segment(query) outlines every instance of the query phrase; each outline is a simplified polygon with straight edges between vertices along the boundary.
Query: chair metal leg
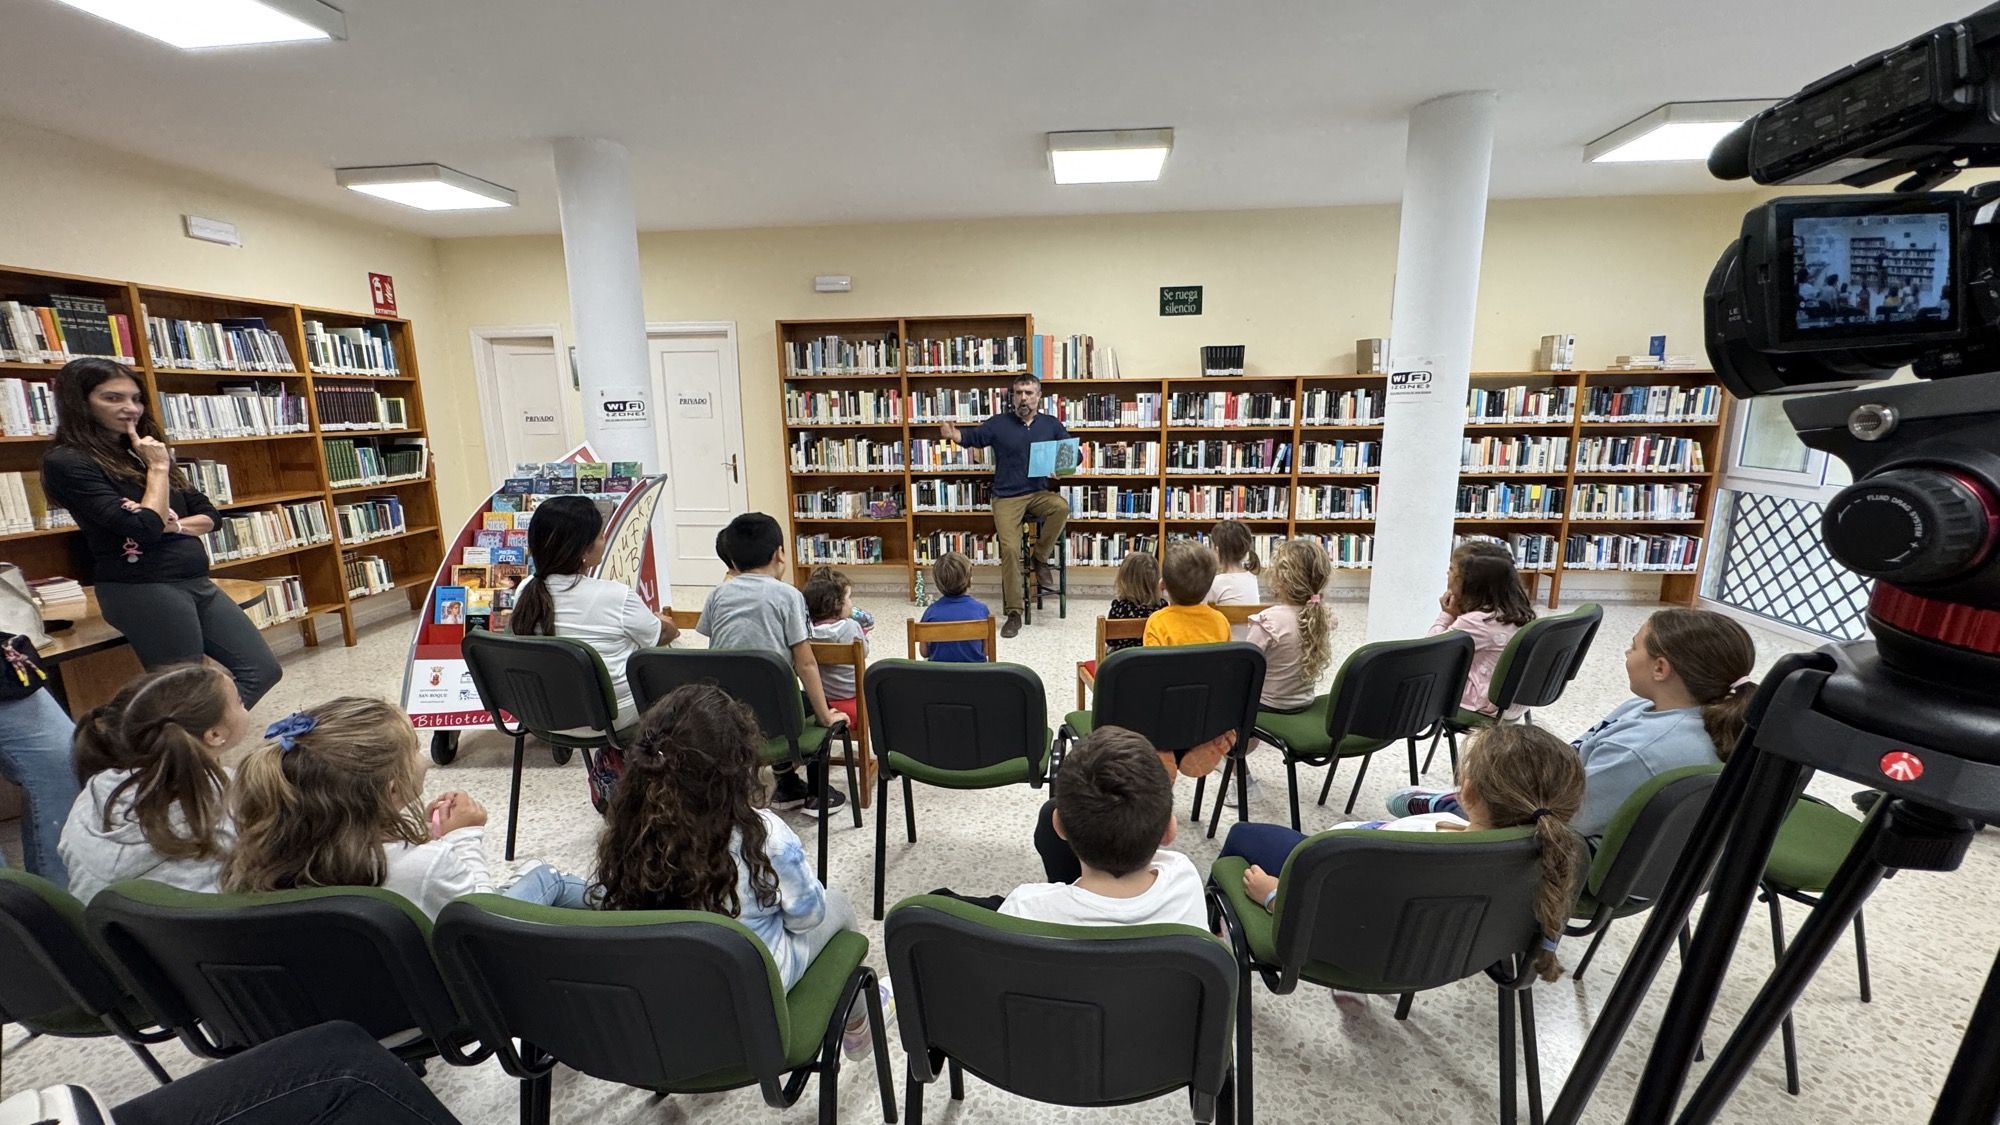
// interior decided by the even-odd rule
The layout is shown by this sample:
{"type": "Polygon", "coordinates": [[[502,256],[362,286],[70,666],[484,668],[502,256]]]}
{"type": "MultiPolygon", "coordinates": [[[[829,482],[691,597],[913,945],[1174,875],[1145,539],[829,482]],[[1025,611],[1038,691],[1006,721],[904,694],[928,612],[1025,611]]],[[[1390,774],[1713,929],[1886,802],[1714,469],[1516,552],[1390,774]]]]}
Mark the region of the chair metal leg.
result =
{"type": "MultiPolygon", "coordinates": [[[[1339,760],[1337,756],[1328,761],[1328,773],[1323,781],[1322,790],[1317,801],[1319,806],[1324,807],[1329,796],[1334,777],[1337,772],[1339,760]]],[[[1366,759],[1364,758],[1364,769],[1366,759]]]]}
{"type": "Polygon", "coordinates": [[[923,1091],[925,1084],[914,1072],[914,1065],[912,1062],[906,1070],[905,1084],[904,1125],[922,1125],[923,1117],[923,1091]]]}
{"type": "Polygon", "coordinates": [[[1530,1125],[1543,1125],[1544,1120],[1540,1071],[1532,988],[1518,992],[1518,1004],[1520,1008],[1522,1035],[1522,1049],[1527,1080],[1530,1120],[1530,1125]]]}
{"type": "Polygon", "coordinates": [[[886,770],[878,774],[875,812],[877,823],[874,862],[874,891],[873,916],[876,921],[882,921],[884,913],[886,849],[887,804],[889,789],[889,777],[886,770]]]}
{"type": "Polygon", "coordinates": [[[847,779],[849,783],[850,804],[854,828],[861,828],[863,824],[861,805],[862,792],[860,785],[856,754],[851,732],[843,728],[842,739],[846,762],[847,779]]]}
{"type": "Polygon", "coordinates": [[[911,779],[905,775],[902,779],[903,800],[904,798],[907,842],[915,843],[917,839],[916,819],[914,809],[913,789],[911,779]]]}
{"type": "MultiPolygon", "coordinates": [[[[1801,1092],[1794,1017],[1788,1011],[1781,1024],[1783,1054],[1786,1076],[1786,1089],[1789,1094],[1796,1096],[1801,1092]]],[[[1784,960],[1785,943],[1780,895],[1768,885],[1763,888],[1763,896],[1768,903],[1771,920],[1775,962],[1782,964],[1784,960]]]]}
{"type": "Polygon", "coordinates": [[[838,1125],[838,1079],[841,1056],[840,1042],[837,1037],[824,1051],[819,1068],[818,1119],[819,1125],[838,1125]]]}
{"type": "Polygon", "coordinates": [[[1239,823],[1248,820],[1247,799],[1248,771],[1246,762],[1232,757],[1225,760],[1224,774],[1219,783],[1207,833],[1208,839],[1213,839],[1218,831],[1220,818],[1227,802],[1230,781],[1233,776],[1236,783],[1239,823]]]}
{"type": "Polygon", "coordinates": [[[526,736],[525,732],[515,737],[509,801],[508,824],[503,857],[510,862],[515,858],[515,844],[519,817],[520,793],[523,772],[526,736]]]}
{"type": "Polygon", "coordinates": [[[1452,777],[1455,784],[1459,781],[1459,749],[1456,739],[1456,730],[1447,726],[1446,734],[1449,750],[1452,777]]]}
{"type": "Polygon", "coordinates": [[[1872,997],[1863,912],[1857,909],[1852,925],[1857,961],[1860,1000],[1864,1003],[1872,1002],[1872,997]]]}
{"type": "MultiPolygon", "coordinates": [[[[1206,777],[1197,778],[1190,820],[1198,824],[1201,819],[1201,811],[1205,793],[1206,777]]],[[[1225,781],[1229,767],[1228,759],[1224,759],[1225,781]]]]}
{"type": "Polygon", "coordinates": [[[1406,738],[1408,756],[1409,784],[1413,787],[1419,785],[1420,777],[1417,743],[1414,735],[1406,738]]]}
{"type": "Polygon", "coordinates": [[[820,805],[818,818],[818,839],[817,876],[823,885],[827,885],[828,863],[828,836],[830,816],[827,804],[830,794],[830,773],[832,765],[829,752],[831,744],[824,744],[818,764],[820,805]]]}
{"type": "Polygon", "coordinates": [[[1580,980],[1587,971],[1608,931],[1613,923],[1607,920],[1593,937],[1583,957],[1571,975],[1572,980],[1580,980]]]}
{"type": "Polygon", "coordinates": [[[1363,757],[1354,785],[1350,793],[1344,812],[1350,814],[1352,813],[1369,764],[1372,758],[1372,754],[1363,757]]]}
{"type": "Polygon", "coordinates": [[[952,1101],[963,1101],[965,1095],[963,1070],[961,1065],[955,1057],[947,1060],[949,1088],[952,1101]]]}
{"type": "Polygon", "coordinates": [[[167,1085],[173,1080],[144,1044],[126,1040],[125,1044],[146,1068],[159,1085],[167,1085]]]}
{"type": "Polygon", "coordinates": [[[1254,1125],[1252,1002],[1252,974],[1248,965],[1241,960],[1243,954],[1239,951],[1238,1009],[1236,1023],[1236,1039],[1235,1078],[1238,1103],[1237,1118],[1239,1125],[1254,1125]]]}
{"type": "Polygon", "coordinates": [[[878,980],[871,972],[864,984],[864,993],[876,1065],[880,1096],[882,1101],[884,1121],[890,1125],[895,1125],[897,1119],[893,1079],[890,1067],[887,1036],[878,980]]]}
{"type": "MultiPolygon", "coordinates": [[[[1299,787],[1297,763],[1288,753],[1285,761],[1288,778],[1288,796],[1291,828],[1295,831],[1302,831],[1299,801],[1299,787]]],[[[1337,768],[1337,764],[1329,764],[1329,770],[1337,768]]]]}
{"type": "Polygon", "coordinates": [[[1503,985],[1498,988],[1499,1029],[1500,1125],[1516,1125],[1518,1114],[1516,1019],[1516,992],[1503,985]]]}
{"type": "Polygon", "coordinates": [[[1400,995],[1394,1017],[1397,1021],[1406,1021],[1413,1006],[1415,992],[1406,992],[1400,995]]]}

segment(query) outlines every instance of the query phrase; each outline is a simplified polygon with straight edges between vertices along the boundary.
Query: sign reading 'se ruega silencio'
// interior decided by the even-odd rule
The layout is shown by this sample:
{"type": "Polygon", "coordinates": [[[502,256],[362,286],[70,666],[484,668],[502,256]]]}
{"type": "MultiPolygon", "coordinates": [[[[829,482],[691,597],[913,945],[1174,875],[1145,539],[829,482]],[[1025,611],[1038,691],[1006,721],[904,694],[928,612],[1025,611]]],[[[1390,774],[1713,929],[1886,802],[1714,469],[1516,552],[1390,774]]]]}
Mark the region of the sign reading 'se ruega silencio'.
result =
{"type": "Polygon", "coordinates": [[[1202,314],[1203,286],[1174,286],[1160,288],[1160,316],[1197,316],[1202,314]]]}

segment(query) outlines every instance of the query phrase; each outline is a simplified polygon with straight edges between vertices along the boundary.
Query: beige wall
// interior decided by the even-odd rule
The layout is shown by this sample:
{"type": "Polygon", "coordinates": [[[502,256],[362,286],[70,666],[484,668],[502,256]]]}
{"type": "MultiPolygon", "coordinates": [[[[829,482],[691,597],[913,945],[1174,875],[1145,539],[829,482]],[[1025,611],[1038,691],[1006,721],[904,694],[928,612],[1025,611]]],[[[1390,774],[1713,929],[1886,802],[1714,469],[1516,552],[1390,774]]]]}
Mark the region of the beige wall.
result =
{"type": "Polygon", "coordinates": [[[467,422],[476,433],[479,423],[468,378],[452,378],[441,345],[442,301],[435,241],[289,202],[63,136],[0,120],[0,264],[341,309],[369,308],[368,272],[388,273],[396,280],[400,312],[415,322],[417,349],[447,512],[471,507],[475,474],[468,474],[459,431],[467,422]],[[243,246],[229,247],[185,238],[181,216],[189,213],[236,223],[243,246]]]}
{"type": "MultiPolygon", "coordinates": [[[[646,312],[652,320],[731,320],[739,326],[751,504],[774,513],[787,508],[773,321],[798,318],[1029,312],[1044,333],[1088,332],[1116,350],[1127,375],[1192,375],[1203,343],[1245,343],[1254,370],[1282,374],[1351,371],[1353,340],[1387,333],[1397,234],[1397,208],[1376,207],[658,233],[640,237],[646,312]],[[1203,317],[1162,319],[1156,314],[1159,285],[1205,285],[1203,317]],[[852,273],[855,292],[830,296],[810,291],[815,273],[852,273]]],[[[1498,202],[1489,214],[1474,363],[1482,370],[1527,370],[1544,332],[1575,333],[1581,364],[1600,365],[1617,353],[1645,350],[1649,335],[1665,332],[1674,351],[1699,354],[1700,293],[1711,265],[1737,227],[1748,197],[1721,195],[1498,202]]],[[[570,322],[559,238],[448,239],[438,244],[445,285],[443,318],[434,329],[454,377],[470,372],[469,328],[570,322]]]]}

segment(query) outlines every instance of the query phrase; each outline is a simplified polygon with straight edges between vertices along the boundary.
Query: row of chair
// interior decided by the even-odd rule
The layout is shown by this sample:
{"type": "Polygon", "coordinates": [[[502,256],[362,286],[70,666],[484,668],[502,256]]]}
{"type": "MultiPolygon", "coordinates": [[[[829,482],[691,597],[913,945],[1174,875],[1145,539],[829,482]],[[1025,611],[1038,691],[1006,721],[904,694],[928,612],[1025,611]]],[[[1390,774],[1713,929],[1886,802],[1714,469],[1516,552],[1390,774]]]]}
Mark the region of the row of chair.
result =
{"type": "MultiPolygon", "coordinates": [[[[473,895],[447,906],[435,927],[399,895],[371,887],[239,895],[194,893],[139,880],[114,885],[86,907],[37,876],[0,868],[0,1018],[51,1036],[117,1035],[165,1082],[146,1046],[176,1036],[198,1057],[221,1058],[325,1019],[353,1020],[411,1061],[474,1065],[493,1054],[522,1085],[522,1122],[548,1121],[551,1071],[557,1062],[603,1079],[666,1093],[757,1087],[771,1106],[790,1106],[817,1076],[823,1122],[836,1110],[840,1029],[857,996],[867,999],[885,1120],[896,1117],[867,938],[842,934],[792,989],[783,990],[763,944],[733,919],[687,911],[584,913],[473,895]]],[[[963,1070],[1026,1097],[1067,1105],[1118,1105],[1187,1089],[1195,1121],[1254,1116],[1252,975],[1276,995],[1306,984],[1401,997],[1396,1018],[1408,1018],[1415,993],[1484,974],[1495,984],[1501,1022],[1501,1121],[1513,1121],[1517,1017],[1532,1120],[1541,1116],[1529,963],[1540,941],[1532,907],[1540,874],[1530,829],[1438,835],[1330,832],[1311,838],[1289,857],[1272,911],[1244,897],[1241,859],[1217,860],[1208,886],[1213,912],[1231,945],[1177,926],[1076,928],[1028,922],[948,899],[918,895],[889,912],[885,936],[909,1063],[905,1115],[920,1121],[923,1087],[945,1074],[961,1098],[963,1070]]],[[[1601,937],[1612,921],[1645,911],[1665,885],[1715,784],[1718,766],[1662,774],[1632,796],[1615,816],[1580,889],[1571,935],[1601,937]]],[[[1859,825],[1823,806],[1802,802],[1775,851],[1765,888],[1794,894],[1830,876],[1859,825]]]]}

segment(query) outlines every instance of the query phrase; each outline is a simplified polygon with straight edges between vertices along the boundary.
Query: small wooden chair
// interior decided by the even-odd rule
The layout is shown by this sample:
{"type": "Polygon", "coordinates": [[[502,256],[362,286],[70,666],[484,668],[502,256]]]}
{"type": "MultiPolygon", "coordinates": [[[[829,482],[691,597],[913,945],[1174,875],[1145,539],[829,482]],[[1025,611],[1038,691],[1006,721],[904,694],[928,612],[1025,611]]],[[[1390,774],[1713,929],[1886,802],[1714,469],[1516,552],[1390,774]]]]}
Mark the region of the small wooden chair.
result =
{"type": "Polygon", "coordinates": [[[907,656],[912,660],[922,659],[919,645],[947,641],[983,641],[986,663],[997,663],[997,626],[994,618],[990,615],[981,621],[950,622],[923,622],[913,619],[906,621],[907,656]]]}
{"type": "Polygon", "coordinates": [[[1269,608],[1270,604],[1242,604],[1216,605],[1212,607],[1223,614],[1233,628],[1246,626],[1250,617],[1269,608]]]}
{"type": "Polygon", "coordinates": [[[1109,618],[1100,614],[1096,621],[1095,655],[1092,660],[1076,662],[1077,690],[1077,711],[1088,709],[1087,692],[1094,686],[1097,668],[1106,657],[1108,650],[1108,642],[1120,640],[1142,640],[1148,618],[1109,618]]]}
{"type": "Polygon", "coordinates": [[[702,613],[698,610],[677,610],[670,607],[663,607],[662,612],[668,615],[676,626],[684,632],[696,632],[702,613]]]}
{"type": "Polygon", "coordinates": [[[876,766],[875,759],[869,748],[869,729],[865,693],[861,690],[865,680],[867,646],[864,640],[845,642],[811,641],[811,651],[820,666],[852,666],[856,691],[854,699],[855,713],[850,728],[853,735],[854,752],[859,755],[861,783],[855,798],[864,809],[871,804],[876,766]]]}

